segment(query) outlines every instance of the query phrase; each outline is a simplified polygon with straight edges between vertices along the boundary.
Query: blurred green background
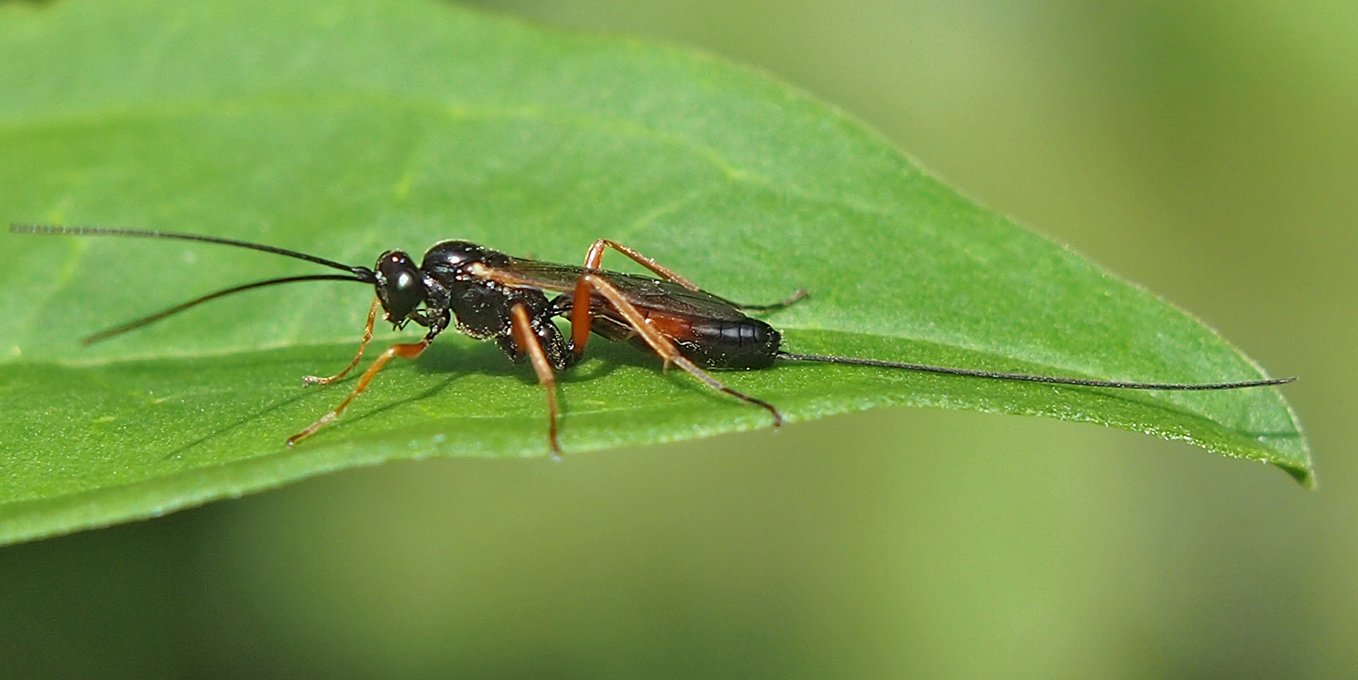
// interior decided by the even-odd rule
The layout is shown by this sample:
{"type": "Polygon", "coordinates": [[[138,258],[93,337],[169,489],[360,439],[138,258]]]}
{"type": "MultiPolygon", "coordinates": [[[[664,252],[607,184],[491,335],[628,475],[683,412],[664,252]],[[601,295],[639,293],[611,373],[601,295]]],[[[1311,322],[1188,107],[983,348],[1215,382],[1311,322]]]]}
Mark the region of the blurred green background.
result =
{"type": "Polygon", "coordinates": [[[957,7],[912,2],[508,0],[473,4],[547,23],[682,42],[760,67],[853,113],[965,192],[1195,312],[1275,373],[1304,379],[1288,389],[1317,454],[1320,491],[1307,493],[1278,471],[1131,433],[1033,419],[896,409],[710,440],[541,461],[433,460],[344,473],[155,520],[0,550],[0,674],[81,676],[852,677],[1286,677],[1351,675],[1358,666],[1358,515],[1352,490],[1358,467],[1341,438],[1358,369],[1353,355],[1358,156],[1358,7],[1353,2],[976,2],[957,7]]]}

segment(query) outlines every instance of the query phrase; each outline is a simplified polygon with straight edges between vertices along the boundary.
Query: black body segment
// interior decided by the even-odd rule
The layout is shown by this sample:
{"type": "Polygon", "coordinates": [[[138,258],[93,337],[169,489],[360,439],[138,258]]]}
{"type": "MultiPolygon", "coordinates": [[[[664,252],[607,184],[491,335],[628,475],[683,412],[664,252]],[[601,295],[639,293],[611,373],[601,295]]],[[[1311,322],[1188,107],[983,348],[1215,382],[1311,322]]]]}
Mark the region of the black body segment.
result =
{"type": "Polygon", "coordinates": [[[775,361],[781,338],[780,334],[768,324],[758,319],[747,318],[739,321],[706,319],[690,324],[688,335],[675,340],[683,353],[706,366],[716,369],[761,369],[771,367],[775,361]]]}

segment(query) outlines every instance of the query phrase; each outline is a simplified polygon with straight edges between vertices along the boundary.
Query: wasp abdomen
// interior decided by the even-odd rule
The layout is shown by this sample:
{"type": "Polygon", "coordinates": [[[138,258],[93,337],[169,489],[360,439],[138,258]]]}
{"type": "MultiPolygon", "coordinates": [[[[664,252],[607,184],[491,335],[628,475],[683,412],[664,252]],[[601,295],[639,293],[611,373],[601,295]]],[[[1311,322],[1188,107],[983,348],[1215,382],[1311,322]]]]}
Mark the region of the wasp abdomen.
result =
{"type": "Polygon", "coordinates": [[[670,334],[684,355],[709,368],[718,369],[758,369],[773,365],[781,340],[780,334],[768,324],[758,319],[746,318],[737,320],[719,319],[695,319],[689,318],[685,332],[670,334]]]}

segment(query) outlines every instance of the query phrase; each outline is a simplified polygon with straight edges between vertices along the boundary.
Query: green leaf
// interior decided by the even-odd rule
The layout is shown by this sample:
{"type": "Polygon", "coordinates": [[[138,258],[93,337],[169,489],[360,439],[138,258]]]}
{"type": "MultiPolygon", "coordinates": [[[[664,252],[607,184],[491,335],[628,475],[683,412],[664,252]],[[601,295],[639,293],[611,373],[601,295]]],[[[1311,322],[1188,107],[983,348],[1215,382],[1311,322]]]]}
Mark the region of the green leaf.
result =
{"type": "MultiPolygon", "coordinates": [[[[176,229],[258,241],[363,265],[390,247],[418,252],[439,239],[466,238],[518,255],[576,263],[595,237],[625,241],[725,297],[769,302],[805,286],[812,298],[770,316],[792,350],[1109,379],[1204,382],[1255,378],[1261,370],[1211,330],[1153,295],[962,198],[844,115],[762,75],[684,50],[539,29],[432,2],[200,2],[166,7],[150,0],[0,6],[0,202],[8,220],[176,229]]],[[[85,350],[76,338],[216,288],[264,277],[317,271],[305,263],[233,249],[176,242],[3,234],[5,264],[0,276],[0,541],[11,542],[158,514],[343,468],[425,456],[546,456],[545,401],[530,369],[506,362],[493,345],[448,333],[419,361],[394,363],[337,423],[292,450],[282,440],[334,405],[351,385],[303,389],[301,375],[334,372],[351,357],[373,291],[360,285],[311,283],[241,294],[85,350]]],[[[1309,482],[1309,452],[1286,402],[1275,388],[1212,393],[1123,392],[998,382],[853,367],[797,364],[722,375],[733,387],[778,404],[790,422],[882,405],[916,405],[1038,415],[1100,423],[1186,441],[1225,455],[1270,462],[1309,482]]],[[[708,390],[677,370],[662,374],[654,357],[596,340],[589,359],[562,377],[562,443],[568,453],[772,426],[767,413],[708,390]]]]}

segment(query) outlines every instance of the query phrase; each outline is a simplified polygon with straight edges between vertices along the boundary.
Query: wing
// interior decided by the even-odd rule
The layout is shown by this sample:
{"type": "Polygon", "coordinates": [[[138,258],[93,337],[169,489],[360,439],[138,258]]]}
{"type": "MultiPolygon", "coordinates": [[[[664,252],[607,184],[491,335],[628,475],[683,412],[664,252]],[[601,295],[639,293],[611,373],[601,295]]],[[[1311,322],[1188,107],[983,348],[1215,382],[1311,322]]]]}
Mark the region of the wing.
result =
{"type": "MultiPolygon", "coordinates": [[[[708,292],[692,290],[676,283],[647,276],[601,270],[594,273],[605,277],[635,306],[642,310],[662,311],[685,316],[694,316],[718,320],[740,320],[748,317],[739,308],[729,301],[708,292]]],[[[569,292],[573,290],[579,277],[587,271],[582,267],[527,259],[512,258],[508,266],[495,268],[511,275],[523,284],[555,292],[569,292]]],[[[606,307],[609,303],[596,296],[595,304],[606,307]]]]}

